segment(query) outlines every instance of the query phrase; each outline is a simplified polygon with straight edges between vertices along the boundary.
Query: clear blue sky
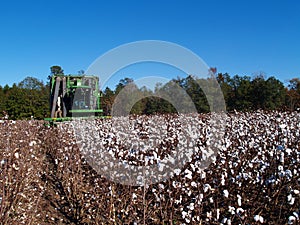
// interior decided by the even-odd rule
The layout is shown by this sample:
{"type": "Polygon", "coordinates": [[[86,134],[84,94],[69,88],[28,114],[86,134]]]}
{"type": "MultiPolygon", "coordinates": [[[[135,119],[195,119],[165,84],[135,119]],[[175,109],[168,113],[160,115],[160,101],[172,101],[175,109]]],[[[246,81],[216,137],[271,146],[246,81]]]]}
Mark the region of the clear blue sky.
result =
{"type": "Polygon", "coordinates": [[[300,77],[300,1],[255,0],[243,1],[199,1],[165,1],[161,0],[137,1],[65,0],[36,0],[16,1],[1,1],[0,26],[1,30],[0,41],[0,85],[18,83],[27,76],[32,76],[45,81],[50,72],[49,68],[53,65],[58,65],[62,66],[66,74],[76,73],[80,70],[85,70],[97,58],[109,50],[125,43],[142,40],[162,40],[176,43],[189,49],[201,57],[209,66],[217,67],[218,72],[251,76],[261,71],[265,73],[267,77],[274,76],[283,82],[294,77],[300,77]]]}

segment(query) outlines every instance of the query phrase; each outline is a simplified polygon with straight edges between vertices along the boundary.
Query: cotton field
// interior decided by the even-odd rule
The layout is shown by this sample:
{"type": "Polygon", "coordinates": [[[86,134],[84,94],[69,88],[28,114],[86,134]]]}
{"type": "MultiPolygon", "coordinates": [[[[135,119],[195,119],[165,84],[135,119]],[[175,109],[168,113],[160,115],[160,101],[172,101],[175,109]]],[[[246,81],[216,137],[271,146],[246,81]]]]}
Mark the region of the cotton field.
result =
{"type": "Polygon", "coordinates": [[[55,127],[45,127],[42,121],[18,121],[0,120],[0,167],[1,171],[0,184],[0,224],[7,224],[299,224],[300,204],[300,116],[298,112],[257,111],[243,113],[235,112],[220,116],[213,114],[185,115],[161,115],[121,117],[103,120],[72,121],[59,124],[55,127]]]}

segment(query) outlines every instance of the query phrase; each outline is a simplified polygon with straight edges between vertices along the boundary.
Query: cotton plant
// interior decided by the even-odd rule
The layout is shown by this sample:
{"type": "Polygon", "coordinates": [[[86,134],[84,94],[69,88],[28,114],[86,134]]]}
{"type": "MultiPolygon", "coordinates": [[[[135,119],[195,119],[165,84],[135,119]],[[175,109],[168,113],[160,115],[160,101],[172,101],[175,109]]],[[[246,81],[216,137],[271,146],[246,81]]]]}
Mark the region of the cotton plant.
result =
{"type": "MultiPolygon", "coordinates": [[[[36,218],[50,224],[71,223],[67,218],[78,219],[78,223],[86,221],[102,224],[111,223],[122,224],[140,224],[147,220],[149,224],[159,224],[177,221],[181,224],[193,224],[208,223],[213,224],[262,223],[298,224],[299,220],[299,205],[300,192],[298,187],[300,155],[299,136],[300,125],[299,115],[292,112],[269,112],[258,111],[249,113],[228,113],[229,118],[222,120],[226,126],[226,132],[216,136],[214,141],[212,134],[217,128],[209,123],[211,114],[202,114],[198,116],[166,116],[160,115],[132,117],[128,126],[128,118],[124,117],[105,120],[70,122],[63,123],[55,128],[43,128],[41,123],[14,122],[4,121],[0,127],[2,136],[1,149],[8,149],[1,152],[0,168],[13,174],[19,174],[26,166],[43,159],[44,165],[37,164],[36,168],[28,167],[29,174],[35,176],[37,182],[27,186],[31,191],[18,193],[22,203],[16,207],[17,218],[21,221],[34,224],[37,220],[30,213],[35,212],[36,218]],[[108,179],[121,174],[116,173],[110,177],[95,170],[87,157],[96,162],[101,159],[102,153],[107,153],[110,157],[115,158],[126,168],[137,165],[154,166],[162,173],[171,168],[169,176],[163,180],[143,186],[128,186],[116,183],[108,179]],[[213,148],[218,149],[214,160],[208,165],[203,167],[202,159],[208,159],[213,148]],[[186,164],[171,166],[177,162],[173,158],[177,148],[179,156],[185,158],[186,164]],[[275,213],[279,202],[281,203],[281,216],[275,213]],[[10,137],[15,143],[9,148],[9,132],[14,135],[10,137]],[[81,207],[83,213],[75,210],[76,204],[81,207]],[[85,148],[87,154],[79,151],[80,147],[85,148]],[[27,204],[26,199],[33,199],[31,204],[27,204]],[[20,131],[23,126],[29,128],[22,132],[20,131]],[[50,200],[57,205],[53,206],[48,204],[50,200]],[[96,136],[89,135],[92,129],[96,136]],[[193,154],[184,154],[186,149],[193,154]],[[63,217],[59,210],[68,216],[63,217]],[[97,146],[91,145],[96,140],[97,146]],[[160,134],[163,138],[157,139],[160,134]],[[79,132],[75,129],[84,130],[79,132]],[[251,209],[261,209],[256,211],[251,209]],[[183,130],[184,125],[187,129],[183,130]]],[[[115,165],[112,161],[103,162],[103,169],[111,173],[115,165]]],[[[27,182],[29,176],[25,176],[20,182],[27,182]]],[[[138,174],[139,179],[143,179],[143,174],[138,174]]],[[[1,205],[6,198],[1,198],[1,205]]],[[[9,221],[9,225],[17,221],[9,221]]]]}

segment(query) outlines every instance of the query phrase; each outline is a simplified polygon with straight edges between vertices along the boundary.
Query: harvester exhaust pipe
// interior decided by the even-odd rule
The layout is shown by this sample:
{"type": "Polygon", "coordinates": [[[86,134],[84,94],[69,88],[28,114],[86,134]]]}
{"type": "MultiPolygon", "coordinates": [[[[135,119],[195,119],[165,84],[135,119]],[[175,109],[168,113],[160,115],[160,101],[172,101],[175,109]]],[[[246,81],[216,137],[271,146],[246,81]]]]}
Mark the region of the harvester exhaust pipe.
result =
{"type": "Polygon", "coordinates": [[[52,102],[51,118],[54,118],[55,116],[55,114],[57,103],[59,91],[59,87],[61,82],[61,78],[60,77],[56,77],[55,83],[55,87],[54,96],[52,102]]]}
{"type": "Polygon", "coordinates": [[[62,80],[62,87],[63,85],[62,89],[63,91],[62,96],[63,110],[62,109],[63,113],[62,112],[64,118],[65,117],[67,116],[67,111],[65,101],[65,97],[67,92],[66,83],[66,77],[63,77],[62,80]]]}

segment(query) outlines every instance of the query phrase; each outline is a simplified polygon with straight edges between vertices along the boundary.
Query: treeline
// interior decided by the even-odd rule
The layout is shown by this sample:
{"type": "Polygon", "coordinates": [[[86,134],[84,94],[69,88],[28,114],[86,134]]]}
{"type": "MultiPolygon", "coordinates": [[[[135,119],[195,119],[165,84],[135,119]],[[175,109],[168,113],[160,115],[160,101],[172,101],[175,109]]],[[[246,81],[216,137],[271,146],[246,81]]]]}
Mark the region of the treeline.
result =
{"type": "MultiPolygon", "coordinates": [[[[226,104],[227,111],[237,110],[240,111],[250,111],[259,109],[268,110],[295,110],[300,107],[300,78],[291,79],[287,87],[280,81],[274,77],[270,77],[266,79],[262,76],[253,77],[236,75],[232,77],[226,73],[218,73],[215,76],[222,90],[226,104]]],[[[144,87],[138,88],[130,78],[122,79],[116,86],[114,90],[107,87],[103,92],[102,105],[105,115],[110,115],[112,112],[112,107],[116,101],[120,101],[123,109],[135,114],[172,113],[176,112],[176,108],[169,102],[166,99],[152,96],[163,90],[170,92],[175,85],[186,92],[192,101],[198,112],[204,113],[210,111],[209,105],[203,90],[200,88],[199,83],[205,84],[210,79],[197,79],[191,75],[184,78],[177,78],[163,85],[158,83],[153,91],[144,87]],[[126,87],[131,87],[127,89],[127,98],[122,99],[121,90],[126,87]]],[[[49,116],[49,85],[33,77],[28,77],[19,83],[11,86],[5,85],[4,87],[0,86],[0,117],[9,117],[9,119],[29,119],[33,117],[36,119],[42,119],[49,116]]],[[[186,102],[182,102],[183,107],[186,102]]]]}
{"type": "Polygon", "coordinates": [[[12,86],[5,85],[4,87],[0,86],[0,113],[1,117],[7,117],[10,119],[29,119],[33,117],[37,119],[42,119],[49,114],[49,87],[39,80],[35,78],[31,77],[26,77],[24,80],[17,84],[13,84],[12,86]]]}
{"type": "MultiPolygon", "coordinates": [[[[280,81],[273,76],[266,79],[261,75],[254,78],[247,76],[242,76],[236,75],[232,77],[227,73],[219,73],[214,75],[220,86],[223,94],[226,105],[226,110],[231,111],[235,110],[242,111],[253,111],[258,109],[269,110],[288,110],[293,111],[300,108],[300,78],[295,78],[291,79],[287,87],[280,81]]],[[[205,79],[200,79],[190,75],[185,78],[177,78],[166,84],[157,84],[154,91],[152,91],[144,87],[138,89],[131,78],[122,79],[115,89],[106,88],[103,92],[103,105],[105,114],[110,114],[116,97],[124,87],[130,85],[127,91],[127,98],[122,99],[118,99],[122,102],[125,112],[127,107],[131,108],[131,113],[136,114],[171,113],[176,112],[175,107],[163,98],[153,97],[147,97],[143,98],[143,96],[149,96],[158,94],[165,90],[171,94],[175,84],[184,90],[192,100],[198,112],[203,113],[209,112],[210,108],[206,96],[201,88],[199,84],[203,87],[210,87],[209,78],[205,79]],[[133,107],[130,101],[130,95],[139,95],[141,100],[135,103],[133,107]]],[[[181,105],[189,105],[182,102],[181,105]]],[[[188,100],[185,97],[180,99],[188,100]]]]}

